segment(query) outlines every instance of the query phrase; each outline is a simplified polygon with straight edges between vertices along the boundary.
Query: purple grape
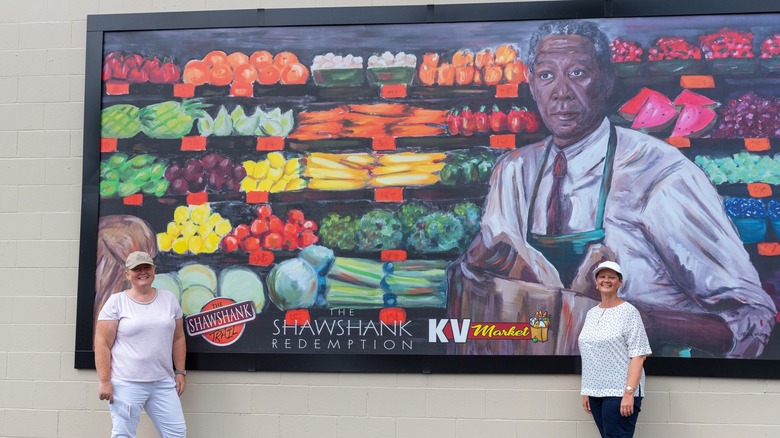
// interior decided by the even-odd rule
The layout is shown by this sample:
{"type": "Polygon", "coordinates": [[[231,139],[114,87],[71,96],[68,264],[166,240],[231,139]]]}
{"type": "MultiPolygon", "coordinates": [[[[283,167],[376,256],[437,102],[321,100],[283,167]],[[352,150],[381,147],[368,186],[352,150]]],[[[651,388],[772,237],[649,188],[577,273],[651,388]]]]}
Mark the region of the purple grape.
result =
{"type": "Polygon", "coordinates": [[[193,159],[189,159],[186,163],[184,169],[184,176],[187,180],[191,182],[195,180],[199,177],[203,178],[203,167],[199,160],[193,159]]]}
{"type": "Polygon", "coordinates": [[[244,166],[239,164],[234,166],[232,174],[234,178],[238,180],[239,182],[244,179],[247,175],[247,174],[246,170],[244,166]]]}
{"type": "Polygon", "coordinates": [[[181,167],[177,163],[173,163],[165,170],[164,175],[165,179],[171,182],[175,181],[183,176],[183,172],[181,167]]]}
{"type": "Polygon", "coordinates": [[[209,176],[208,181],[209,186],[216,191],[221,191],[225,182],[225,177],[221,174],[217,172],[212,171],[209,176]]]}
{"type": "Polygon", "coordinates": [[[202,165],[205,170],[210,170],[214,168],[222,159],[220,155],[216,153],[211,153],[204,156],[201,160],[202,165]]]}
{"type": "Polygon", "coordinates": [[[187,181],[183,178],[179,177],[174,179],[169,186],[169,192],[175,195],[182,195],[187,193],[189,189],[187,181]]]}
{"type": "Polygon", "coordinates": [[[193,193],[196,192],[201,192],[205,190],[207,182],[202,173],[198,177],[189,181],[189,192],[193,193]]]}

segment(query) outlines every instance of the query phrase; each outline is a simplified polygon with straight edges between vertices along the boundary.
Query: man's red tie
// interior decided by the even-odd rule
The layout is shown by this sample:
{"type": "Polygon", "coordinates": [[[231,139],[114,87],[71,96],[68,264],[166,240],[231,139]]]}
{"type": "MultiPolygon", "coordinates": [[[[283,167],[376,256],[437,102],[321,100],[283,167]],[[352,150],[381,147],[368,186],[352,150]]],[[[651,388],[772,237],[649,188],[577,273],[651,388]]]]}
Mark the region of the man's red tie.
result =
{"type": "Polygon", "coordinates": [[[552,168],[553,179],[554,178],[547,210],[548,214],[547,235],[561,235],[563,219],[563,202],[562,191],[563,179],[566,173],[567,167],[567,161],[564,153],[561,151],[556,154],[552,168]]]}

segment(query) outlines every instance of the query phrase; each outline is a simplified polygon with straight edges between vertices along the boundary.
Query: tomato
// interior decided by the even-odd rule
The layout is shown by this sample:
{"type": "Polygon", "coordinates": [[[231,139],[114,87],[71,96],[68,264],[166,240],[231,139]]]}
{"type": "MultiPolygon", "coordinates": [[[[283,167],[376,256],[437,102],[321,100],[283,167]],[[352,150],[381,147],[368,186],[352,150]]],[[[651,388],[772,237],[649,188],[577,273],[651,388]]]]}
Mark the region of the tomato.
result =
{"type": "Polygon", "coordinates": [[[278,233],[272,232],[266,234],[263,238],[262,247],[268,249],[281,249],[283,244],[283,237],[278,233]]]}
{"type": "Polygon", "coordinates": [[[314,231],[318,230],[318,226],[315,221],[309,220],[305,220],[302,224],[301,226],[302,230],[310,230],[314,231]]]}
{"type": "Polygon", "coordinates": [[[284,249],[289,251],[294,250],[298,248],[298,239],[297,235],[295,236],[284,236],[283,239],[283,247],[284,249]]]}
{"type": "Polygon", "coordinates": [[[240,240],[241,240],[250,235],[250,229],[249,225],[245,224],[240,224],[234,228],[233,234],[240,240]]]}
{"type": "Polygon", "coordinates": [[[305,218],[304,214],[301,210],[295,209],[288,211],[288,222],[290,222],[296,224],[300,224],[304,222],[305,218]]]}
{"type": "Polygon", "coordinates": [[[299,233],[300,233],[300,227],[296,224],[288,222],[289,223],[284,224],[283,227],[282,235],[286,238],[288,237],[292,237],[297,238],[299,233]]]}
{"type": "Polygon", "coordinates": [[[257,216],[260,218],[269,218],[272,214],[272,210],[271,206],[267,204],[263,204],[258,208],[257,212],[257,216]]]}
{"type": "Polygon", "coordinates": [[[260,238],[253,236],[248,236],[241,241],[240,246],[243,251],[249,253],[260,249],[260,238]]]}
{"type": "Polygon", "coordinates": [[[497,105],[494,105],[490,114],[489,118],[489,122],[491,129],[494,133],[498,133],[503,132],[507,130],[507,115],[500,110],[497,105]]]}
{"type": "Polygon", "coordinates": [[[484,106],[482,106],[479,111],[473,114],[474,124],[474,131],[481,133],[486,133],[490,131],[489,119],[484,106]]]}
{"type": "Polygon", "coordinates": [[[283,223],[279,217],[274,215],[272,215],[268,218],[269,224],[269,231],[273,233],[282,233],[284,227],[283,223]]]}
{"type": "Polygon", "coordinates": [[[170,61],[163,63],[161,67],[164,73],[165,83],[174,83],[178,82],[181,77],[181,71],[179,67],[174,63],[170,61]]]}
{"type": "Polygon", "coordinates": [[[127,80],[132,83],[142,83],[148,81],[148,75],[146,71],[139,67],[132,67],[127,73],[127,80]]]}
{"type": "Polygon", "coordinates": [[[318,241],[318,236],[314,234],[314,231],[309,229],[304,229],[300,234],[298,238],[298,247],[302,248],[306,247],[315,243],[318,241]]]}
{"type": "Polygon", "coordinates": [[[159,68],[161,64],[159,58],[155,56],[154,57],[145,59],[142,64],[141,67],[143,70],[147,72],[147,74],[151,72],[154,68],[159,68]]]}
{"type": "Polygon", "coordinates": [[[507,122],[509,131],[513,133],[519,133],[525,129],[525,117],[520,109],[514,106],[511,111],[507,115],[507,122]]]}
{"type": "Polygon", "coordinates": [[[252,235],[259,236],[265,232],[269,229],[268,221],[265,219],[256,219],[251,223],[250,230],[252,235]]]}
{"type": "Polygon", "coordinates": [[[236,252],[239,247],[239,238],[234,235],[228,234],[222,239],[221,246],[222,250],[226,252],[236,252]]]}
{"type": "Polygon", "coordinates": [[[446,118],[446,122],[450,135],[457,135],[460,133],[461,117],[459,114],[458,110],[453,110],[448,114],[446,118]]]}

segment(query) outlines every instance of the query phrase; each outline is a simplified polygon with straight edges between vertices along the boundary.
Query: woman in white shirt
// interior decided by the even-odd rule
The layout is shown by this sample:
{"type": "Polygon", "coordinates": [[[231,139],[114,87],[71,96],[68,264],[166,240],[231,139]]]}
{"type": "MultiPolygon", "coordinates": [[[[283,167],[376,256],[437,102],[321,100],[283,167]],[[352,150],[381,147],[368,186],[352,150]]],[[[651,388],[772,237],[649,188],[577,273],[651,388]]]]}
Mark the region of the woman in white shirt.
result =
{"type": "Polygon", "coordinates": [[[579,339],[579,348],[582,360],[582,379],[581,390],[583,409],[592,415],[602,437],[633,437],[645,388],[644,360],[651,351],[641,316],[635,307],[618,296],[618,291],[624,282],[621,267],[615,262],[607,261],[598,265],[595,271],[596,286],[601,296],[601,303],[588,311],[579,339]]]}
{"type": "Polygon", "coordinates": [[[111,437],[126,437],[135,438],[142,408],[146,411],[162,438],[182,438],[186,436],[186,426],[181,404],[179,398],[186,388],[185,369],[186,346],[181,309],[179,303],[171,292],[152,287],[155,275],[154,259],[146,252],[133,252],[127,258],[125,265],[125,276],[131,285],[130,289],[111,295],[102,308],[96,325],[95,346],[95,360],[99,383],[98,391],[100,400],[108,400],[113,424],[111,437]]]}

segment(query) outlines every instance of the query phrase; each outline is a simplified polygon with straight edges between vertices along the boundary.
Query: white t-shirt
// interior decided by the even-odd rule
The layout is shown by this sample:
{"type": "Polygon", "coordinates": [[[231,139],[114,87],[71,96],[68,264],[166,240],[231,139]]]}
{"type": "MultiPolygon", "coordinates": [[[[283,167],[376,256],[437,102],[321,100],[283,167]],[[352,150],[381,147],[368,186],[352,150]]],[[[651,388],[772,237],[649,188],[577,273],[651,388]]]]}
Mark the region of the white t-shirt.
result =
{"type": "MultiPolygon", "coordinates": [[[[588,312],[579,339],[579,348],[582,359],[582,375],[581,394],[596,397],[622,397],[627,384],[628,366],[631,358],[651,354],[651,350],[641,317],[637,309],[627,301],[617,306],[609,308],[592,307],[588,312]]],[[[645,388],[645,374],[642,368],[640,384],[635,393],[636,396],[643,396],[645,388]]]]}
{"type": "Polygon", "coordinates": [[[158,289],[156,297],[150,303],[141,303],[132,299],[124,291],[111,296],[104,305],[97,319],[119,321],[116,337],[111,350],[111,377],[122,380],[141,382],[152,382],[173,376],[172,352],[175,321],[182,318],[182,311],[172,292],[158,289]]]}

